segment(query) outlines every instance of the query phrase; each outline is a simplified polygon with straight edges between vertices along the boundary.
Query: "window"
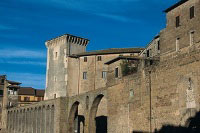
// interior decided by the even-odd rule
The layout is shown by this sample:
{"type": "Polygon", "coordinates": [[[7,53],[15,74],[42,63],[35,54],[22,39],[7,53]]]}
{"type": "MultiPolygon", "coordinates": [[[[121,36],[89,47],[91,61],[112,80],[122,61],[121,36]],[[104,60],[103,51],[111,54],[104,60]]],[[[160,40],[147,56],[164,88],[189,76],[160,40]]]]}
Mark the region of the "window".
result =
{"type": "Polygon", "coordinates": [[[150,55],[150,53],[148,49],[147,51],[147,57],[151,56],[150,55]]]}
{"type": "Polygon", "coordinates": [[[4,84],[4,79],[1,79],[1,83],[4,84]]]}
{"type": "Polygon", "coordinates": [[[24,101],[30,101],[30,97],[24,97],[24,101]]]}
{"type": "Polygon", "coordinates": [[[176,27],[179,27],[180,25],[180,16],[177,16],[176,19],[176,27]]]}
{"type": "Polygon", "coordinates": [[[131,99],[134,95],[134,91],[132,90],[130,90],[129,95],[131,99]]]}
{"type": "Polygon", "coordinates": [[[119,72],[118,68],[115,68],[115,76],[116,78],[119,77],[119,72]]]}
{"type": "Polygon", "coordinates": [[[84,57],[84,62],[87,62],[87,57],[84,57]]]}
{"type": "Polygon", "coordinates": [[[160,41],[158,41],[157,44],[157,50],[160,50],[160,41]]]}
{"type": "Polygon", "coordinates": [[[102,73],[102,78],[105,79],[106,79],[107,75],[107,73],[108,72],[104,71],[102,73]]]}
{"type": "Polygon", "coordinates": [[[87,79],[87,72],[83,72],[83,79],[87,79]]]}
{"type": "Polygon", "coordinates": [[[86,109],[90,108],[89,107],[89,96],[87,96],[86,99],[86,109]]]}
{"type": "Polygon", "coordinates": [[[176,51],[179,51],[179,42],[180,38],[176,38],[176,51]]]}
{"type": "Polygon", "coordinates": [[[190,32],[190,45],[191,47],[194,43],[194,31],[190,32]]]}
{"type": "Polygon", "coordinates": [[[54,82],[57,82],[57,79],[55,75],[54,78],[54,82]]]}
{"type": "Polygon", "coordinates": [[[192,90],[192,81],[190,77],[188,80],[188,90],[192,90]]]}
{"type": "Polygon", "coordinates": [[[3,96],[3,90],[0,90],[0,96],[3,96]]]}
{"type": "Polygon", "coordinates": [[[58,52],[55,52],[55,58],[57,58],[58,54],[58,52]]]}
{"type": "Polygon", "coordinates": [[[56,99],[56,94],[54,94],[54,99],[56,99]]]}
{"type": "Polygon", "coordinates": [[[101,61],[102,60],[101,56],[98,56],[97,59],[97,61],[101,61]]]}
{"type": "Polygon", "coordinates": [[[190,9],[190,19],[194,18],[195,12],[194,14],[195,9],[194,11],[194,7],[193,5],[190,9]]]}

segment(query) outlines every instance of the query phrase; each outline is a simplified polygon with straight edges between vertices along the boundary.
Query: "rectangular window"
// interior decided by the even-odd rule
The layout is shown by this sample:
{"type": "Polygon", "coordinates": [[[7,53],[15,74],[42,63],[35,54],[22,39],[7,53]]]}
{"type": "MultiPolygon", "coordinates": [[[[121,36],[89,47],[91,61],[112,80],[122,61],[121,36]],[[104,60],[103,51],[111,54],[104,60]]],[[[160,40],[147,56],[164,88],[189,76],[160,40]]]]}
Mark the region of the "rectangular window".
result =
{"type": "Polygon", "coordinates": [[[97,61],[101,61],[102,60],[100,55],[99,57],[98,55],[97,60],[97,61]]]}
{"type": "Polygon", "coordinates": [[[58,52],[55,52],[55,58],[57,58],[58,54],[58,52]]]}
{"type": "Polygon", "coordinates": [[[148,49],[147,51],[147,57],[151,56],[150,55],[150,53],[148,49]]]}
{"type": "Polygon", "coordinates": [[[24,97],[24,101],[30,101],[30,97],[24,97]]]}
{"type": "Polygon", "coordinates": [[[180,16],[177,16],[176,19],[176,27],[179,27],[180,25],[180,16]]]}
{"type": "Polygon", "coordinates": [[[87,72],[83,72],[83,79],[87,79],[87,72]]]}
{"type": "Polygon", "coordinates": [[[87,62],[87,57],[84,57],[84,62],[87,62]]]}
{"type": "Polygon", "coordinates": [[[108,72],[104,71],[102,73],[102,78],[105,79],[106,79],[107,75],[107,73],[108,72]]]}
{"type": "Polygon", "coordinates": [[[115,68],[115,76],[116,78],[119,77],[119,69],[117,68],[115,68]]]}
{"type": "Polygon", "coordinates": [[[157,50],[160,50],[160,41],[158,41],[157,44],[157,50]]]}
{"type": "Polygon", "coordinates": [[[191,47],[194,43],[194,31],[190,32],[190,45],[191,47]]]}
{"type": "Polygon", "coordinates": [[[179,42],[180,38],[176,38],[176,51],[179,51],[180,47],[179,49],[179,42]]]}
{"type": "Polygon", "coordinates": [[[190,9],[190,19],[194,18],[195,13],[193,12],[195,12],[194,7],[193,5],[190,9]]]}
{"type": "Polygon", "coordinates": [[[1,79],[1,83],[4,84],[4,79],[1,79]]]}

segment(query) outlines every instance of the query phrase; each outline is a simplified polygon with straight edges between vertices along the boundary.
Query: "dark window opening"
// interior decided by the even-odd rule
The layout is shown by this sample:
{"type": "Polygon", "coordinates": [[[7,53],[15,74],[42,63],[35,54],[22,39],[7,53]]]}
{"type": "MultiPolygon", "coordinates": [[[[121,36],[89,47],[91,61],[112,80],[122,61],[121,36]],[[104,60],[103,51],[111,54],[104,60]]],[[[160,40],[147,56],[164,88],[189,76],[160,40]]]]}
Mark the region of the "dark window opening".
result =
{"type": "Polygon", "coordinates": [[[87,72],[83,72],[83,79],[87,79],[87,72]]]}
{"type": "Polygon", "coordinates": [[[147,50],[147,57],[151,56],[150,55],[150,52],[151,51],[147,50]]]}
{"type": "Polygon", "coordinates": [[[1,79],[1,83],[4,84],[4,79],[1,79]]]}
{"type": "Polygon", "coordinates": [[[115,68],[115,76],[116,78],[119,77],[119,72],[118,68],[115,68]]]}
{"type": "Polygon", "coordinates": [[[153,65],[153,60],[150,60],[150,65],[153,65]]]}
{"type": "Polygon", "coordinates": [[[24,97],[24,101],[30,101],[30,97],[24,97]]]}
{"type": "Polygon", "coordinates": [[[3,90],[0,90],[0,96],[3,96],[3,90]]]}
{"type": "Polygon", "coordinates": [[[97,61],[101,61],[102,60],[101,56],[98,56],[97,59],[97,61]]]}
{"type": "Polygon", "coordinates": [[[180,16],[177,16],[176,19],[176,27],[179,27],[180,25],[180,16]]]}
{"type": "Polygon", "coordinates": [[[157,48],[157,50],[160,50],[160,41],[158,41],[157,48]]]}
{"type": "Polygon", "coordinates": [[[84,57],[84,62],[87,62],[87,57],[84,57]]]}
{"type": "Polygon", "coordinates": [[[194,15],[194,13],[195,9],[194,11],[194,7],[193,5],[190,9],[190,19],[194,18],[195,13],[194,15]]]}

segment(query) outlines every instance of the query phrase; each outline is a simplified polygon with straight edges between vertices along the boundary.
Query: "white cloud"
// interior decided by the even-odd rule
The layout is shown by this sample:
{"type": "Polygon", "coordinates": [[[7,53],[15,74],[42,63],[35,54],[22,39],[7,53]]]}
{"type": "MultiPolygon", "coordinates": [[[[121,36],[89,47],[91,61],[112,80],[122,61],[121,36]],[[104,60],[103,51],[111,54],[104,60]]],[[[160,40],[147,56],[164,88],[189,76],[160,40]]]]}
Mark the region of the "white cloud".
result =
{"type": "Polygon", "coordinates": [[[7,75],[7,79],[9,80],[18,81],[16,82],[20,82],[23,84],[20,86],[32,87],[38,89],[44,89],[45,85],[45,74],[38,74],[28,73],[24,73],[8,72],[4,72],[0,71],[1,74],[3,74],[7,75]]]}
{"type": "Polygon", "coordinates": [[[7,61],[3,60],[0,60],[0,63],[7,64],[12,64],[25,65],[33,65],[46,66],[46,62],[36,61],[12,61],[14,60],[9,61],[5,60],[7,61]]]}
{"type": "Polygon", "coordinates": [[[99,16],[100,16],[111,19],[123,22],[139,22],[139,20],[133,19],[123,16],[110,14],[95,14],[99,16]]]}
{"type": "Polygon", "coordinates": [[[20,50],[16,49],[0,49],[0,58],[46,58],[46,54],[42,51],[37,51],[22,49],[18,49],[20,50]]]}
{"type": "MultiPolygon", "coordinates": [[[[140,0],[22,0],[20,1],[26,2],[30,2],[35,4],[39,4],[48,5],[56,7],[60,9],[67,9],[79,11],[84,12],[95,15],[108,18],[119,21],[128,22],[133,20],[127,16],[110,15],[113,13],[117,14],[115,13],[123,12],[127,9],[123,7],[131,6],[130,5],[130,3],[142,1],[140,0]]],[[[135,6],[134,8],[136,8],[135,6]]]]}

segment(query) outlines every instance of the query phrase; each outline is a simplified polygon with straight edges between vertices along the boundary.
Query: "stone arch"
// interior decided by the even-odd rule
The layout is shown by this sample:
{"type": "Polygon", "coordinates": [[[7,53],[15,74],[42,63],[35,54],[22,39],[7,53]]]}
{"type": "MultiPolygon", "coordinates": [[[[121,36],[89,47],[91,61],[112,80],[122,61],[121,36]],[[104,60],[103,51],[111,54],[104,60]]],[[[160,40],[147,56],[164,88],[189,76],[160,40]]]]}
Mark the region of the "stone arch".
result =
{"type": "Polygon", "coordinates": [[[69,126],[68,131],[71,133],[71,132],[84,133],[85,122],[85,118],[84,113],[85,115],[85,110],[82,105],[83,104],[80,104],[77,100],[76,103],[75,101],[71,107],[68,119],[69,123],[69,126]]]}
{"type": "MultiPolygon", "coordinates": [[[[97,117],[95,116],[97,116],[97,112],[100,104],[102,100],[104,97],[104,95],[102,94],[98,94],[100,95],[97,95],[92,104],[91,109],[90,107],[89,122],[89,133],[102,132],[106,133],[107,131],[107,113],[106,116],[102,116],[104,115],[97,117]],[[103,128],[102,126],[100,131],[98,128],[99,128],[98,125],[103,125],[103,128]]],[[[107,108],[107,105],[103,105],[106,106],[107,108]]],[[[105,102],[107,102],[106,100],[105,102]]]]}
{"type": "Polygon", "coordinates": [[[75,129],[74,125],[75,121],[75,118],[77,114],[78,110],[79,102],[78,101],[74,102],[74,103],[71,107],[69,114],[68,121],[69,125],[68,130],[69,133],[73,133],[75,129]]]}

